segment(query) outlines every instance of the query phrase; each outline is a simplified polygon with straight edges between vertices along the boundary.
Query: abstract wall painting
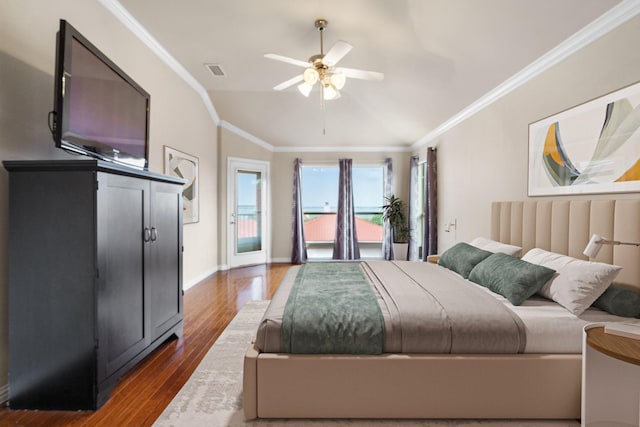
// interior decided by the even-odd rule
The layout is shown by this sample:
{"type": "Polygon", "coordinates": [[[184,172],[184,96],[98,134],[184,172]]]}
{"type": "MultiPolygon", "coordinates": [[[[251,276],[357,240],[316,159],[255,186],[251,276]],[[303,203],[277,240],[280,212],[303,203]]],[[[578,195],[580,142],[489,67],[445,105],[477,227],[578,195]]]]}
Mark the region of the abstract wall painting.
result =
{"type": "Polygon", "coordinates": [[[529,128],[528,195],[533,196],[628,192],[640,192],[640,82],[530,124],[529,128]]]}
{"type": "Polygon", "coordinates": [[[199,163],[198,158],[164,145],[164,172],[168,175],[185,179],[187,182],[184,184],[182,193],[183,201],[183,224],[194,223],[199,221],[198,178],[198,171],[199,163]]]}

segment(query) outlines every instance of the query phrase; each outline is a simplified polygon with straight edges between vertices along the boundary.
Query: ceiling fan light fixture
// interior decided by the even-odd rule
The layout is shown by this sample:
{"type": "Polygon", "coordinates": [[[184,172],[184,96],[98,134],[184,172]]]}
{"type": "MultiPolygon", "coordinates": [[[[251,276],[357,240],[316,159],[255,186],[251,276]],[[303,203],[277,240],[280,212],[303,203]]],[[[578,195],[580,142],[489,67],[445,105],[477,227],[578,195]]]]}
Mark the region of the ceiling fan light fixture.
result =
{"type": "Polygon", "coordinates": [[[313,87],[313,85],[306,82],[303,82],[297,86],[298,90],[306,97],[309,97],[309,95],[313,87]]]}
{"type": "Polygon", "coordinates": [[[345,86],[347,77],[357,79],[379,81],[384,77],[384,73],[348,68],[336,68],[337,63],[352,49],[352,45],[339,39],[325,54],[324,47],[323,33],[328,23],[326,19],[318,19],[314,24],[320,35],[320,53],[313,55],[306,61],[271,53],[264,54],[265,58],[271,59],[301,67],[304,71],[276,86],[272,89],[280,91],[298,84],[298,89],[305,97],[309,97],[314,85],[319,82],[322,101],[341,98],[340,90],[345,86]]]}
{"type": "Polygon", "coordinates": [[[318,71],[314,68],[306,68],[303,74],[303,78],[306,84],[312,85],[316,83],[319,79],[319,75],[318,71]]]}
{"type": "Polygon", "coordinates": [[[339,92],[330,84],[324,84],[323,87],[323,99],[326,100],[330,100],[337,99],[339,96],[339,92]]]}
{"type": "Polygon", "coordinates": [[[333,73],[330,78],[331,83],[335,88],[337,91],[341,90],[344,86],[346,82],[346,77],[344,74],[340,73],[333,73]]]}

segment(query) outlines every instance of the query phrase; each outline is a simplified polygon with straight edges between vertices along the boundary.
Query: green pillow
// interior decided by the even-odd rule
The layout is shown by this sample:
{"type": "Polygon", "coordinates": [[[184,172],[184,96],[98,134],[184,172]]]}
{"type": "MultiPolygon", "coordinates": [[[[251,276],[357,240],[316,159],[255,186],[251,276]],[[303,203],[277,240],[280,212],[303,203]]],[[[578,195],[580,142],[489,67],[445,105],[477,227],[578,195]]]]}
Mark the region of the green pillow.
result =
{"type": "Polygon", "coordinates": [[[605,291],[593,304],[593,306],[618,316],[629,317],[636,317],[640,316],[640,293],[615,285],[610,285],[605,291]]]}
{"type": "Polygon", "coordinates": [[[469,276],[469,280],[479,284],[507,298],[512,304],[517,306],[539,291],[554,274],[555,270],[535,264],[530,263],[503,253],[495,253],[485,259],[474,267],[469,276]]]}
{"type": "Polygon", "coordinates": [[[451,247],[442,254],[439,259],[438,264],[451,270],[456,272],[466,279],[473,268],[484,259],[490,256],[492,252],[483,250],[463,242],[461,242],[451,247]]]}

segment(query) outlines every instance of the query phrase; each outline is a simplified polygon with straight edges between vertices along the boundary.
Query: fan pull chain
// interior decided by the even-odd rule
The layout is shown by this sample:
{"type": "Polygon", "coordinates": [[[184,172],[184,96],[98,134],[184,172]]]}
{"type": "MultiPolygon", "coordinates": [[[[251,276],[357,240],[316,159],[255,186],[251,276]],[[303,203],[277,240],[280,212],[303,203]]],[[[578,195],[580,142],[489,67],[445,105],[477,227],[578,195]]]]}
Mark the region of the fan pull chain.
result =
{"type": "Polygon", "coordinates": [[[322,122],[323,120],[322,127],[322,135],[325,136],[326,136],[326,111],[323,107],[322,112],[322,122]]]}

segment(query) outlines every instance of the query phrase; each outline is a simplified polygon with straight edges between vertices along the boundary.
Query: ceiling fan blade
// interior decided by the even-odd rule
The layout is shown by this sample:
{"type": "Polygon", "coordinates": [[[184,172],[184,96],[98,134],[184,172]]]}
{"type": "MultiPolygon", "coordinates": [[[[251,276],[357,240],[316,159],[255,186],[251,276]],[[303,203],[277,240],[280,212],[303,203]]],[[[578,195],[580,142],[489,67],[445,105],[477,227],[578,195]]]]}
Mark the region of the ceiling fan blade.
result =
{"type": "Polygon", "coordinates": [[[285,89],[303,80],[303,76],[304,75],[300,74],[272,88],[277,91],[285,89]]]}
{"type": "Polygon", "coordinates": [[[324,56],[322,62],[329,67],[334,66],[353,48],[349,43],[339,40],[332,47],[324,56]]]}
{"type": "Polygon", "coordinates": [[[362,70],[349,68],[336,68],[335,72],[339,72],[350,78],[362,79],[365,80],[380,81],[384,79],[384,74],[379,72],[362,70]]]}
{"type": "Polygon", "coordinates": [[[266,58],[271,59],[287,63],[301,67],[306,68],[311,66],[311,64],[307,61],[298,60],[296,59],[280,55],[271,53],[264,54],[265,59],[266,58]]]}

